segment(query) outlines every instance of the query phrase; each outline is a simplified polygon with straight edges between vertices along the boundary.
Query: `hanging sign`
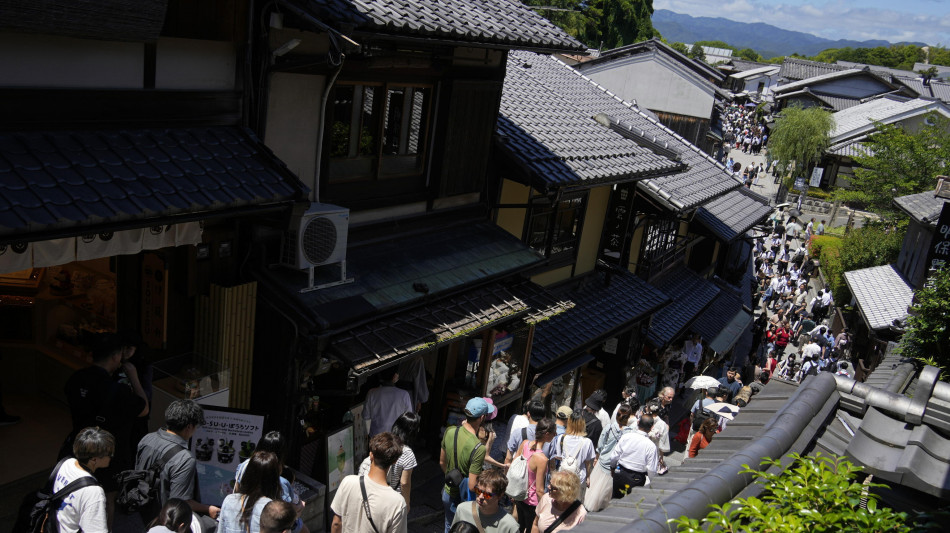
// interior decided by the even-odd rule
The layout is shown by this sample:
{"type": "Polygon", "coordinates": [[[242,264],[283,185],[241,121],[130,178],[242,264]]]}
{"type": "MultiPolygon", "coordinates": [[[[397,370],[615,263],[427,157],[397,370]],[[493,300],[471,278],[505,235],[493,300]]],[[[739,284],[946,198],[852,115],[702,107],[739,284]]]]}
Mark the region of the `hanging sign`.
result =
{"type": "Polygon", "coordinates": [[[929,248],[925,265],[928,271],[938,270],[944,268],[950,259],[950,202],[945,202],[938,220],[935,232],[929,248]]]}

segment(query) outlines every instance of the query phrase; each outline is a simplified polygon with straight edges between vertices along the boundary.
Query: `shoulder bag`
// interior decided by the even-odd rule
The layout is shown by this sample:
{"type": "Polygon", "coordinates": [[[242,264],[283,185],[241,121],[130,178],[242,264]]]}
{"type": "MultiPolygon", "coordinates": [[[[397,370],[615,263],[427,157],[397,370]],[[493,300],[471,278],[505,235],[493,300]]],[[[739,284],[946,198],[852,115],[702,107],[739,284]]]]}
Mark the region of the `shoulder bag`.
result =
{"type": "MultiPolygon", "coordinates": [[[[544,533],[552,533],[558,526],[572,514],[576,511],[581,504],[580,500],[575,500],[565,511],[561,513],[554,523],[553,523],[544,530],[544,533]]],[[[553,505],[553,499],[552,501],[552,507],[553,505]]]]}
{"type": "Polygon", "coordinates": [[[362,494],[362,505],[368,519],[375,533],[380,533],[372,518],[370,506],[369,507],[367,492],[365,486],[364,475],[359,477],[360,486],[362,494]]]}

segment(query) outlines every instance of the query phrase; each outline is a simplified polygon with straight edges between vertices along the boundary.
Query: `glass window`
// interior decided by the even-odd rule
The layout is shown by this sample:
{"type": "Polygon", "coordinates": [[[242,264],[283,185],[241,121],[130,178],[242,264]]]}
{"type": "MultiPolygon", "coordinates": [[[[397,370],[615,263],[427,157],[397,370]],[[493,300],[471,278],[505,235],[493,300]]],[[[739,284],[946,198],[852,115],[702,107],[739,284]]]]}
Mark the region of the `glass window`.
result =
{"type": "Polygon", "coordinates": [[[330,159],[329,181],[373,180],[382,177],[402,176],[421,173],[424,165],[424,153],[429,122],[429,111],[432,88],[419,86],[339,84],[332,91],[327,111],[328,143],[327,149],[330,159]]]}
{"type": "Polygon", "coordinates": [[[530,248],[548,257],[564,254],[573,254],[578,242],[586,198],[586,194],[580,194],[562,198],[555,206],[547,205],[537,205],[532,207],[529,218],[526,242],[530,248]]]}

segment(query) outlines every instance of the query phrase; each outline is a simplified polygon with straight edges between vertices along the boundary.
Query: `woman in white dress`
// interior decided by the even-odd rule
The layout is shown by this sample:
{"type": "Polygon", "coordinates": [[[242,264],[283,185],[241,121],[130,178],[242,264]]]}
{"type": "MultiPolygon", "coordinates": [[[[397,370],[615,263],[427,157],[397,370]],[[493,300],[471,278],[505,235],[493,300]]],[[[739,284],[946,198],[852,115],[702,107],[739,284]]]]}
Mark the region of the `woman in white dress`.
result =
{"type": "Polygon", "coordinates": [[[588,511],[599,511],[605,508],[610,501],[613,488],[613,479],[611,474],[610,461],[611,453],[623,434],[636,430],[629,425],[633,417],[633,410],[628,404],[621,404],[617,410],[617,414],[609,427],[602,431],[597,450],[597,458],[591,471],[590,480],[583,502],[588,511]]]}
{"type": "Polygon", "coordinates": [[[657,472],[658,475],[663,475],[669,470],[665,464],[664,459],[665,454],[671,451],[669,439],[669,426],[662,419],[659,415],[662,410],[657,399],[653,399],[644,408],[645,413],[653,415],[654,420],[654,424],[648,436],[657,446],[660,467],[657,472]]]}

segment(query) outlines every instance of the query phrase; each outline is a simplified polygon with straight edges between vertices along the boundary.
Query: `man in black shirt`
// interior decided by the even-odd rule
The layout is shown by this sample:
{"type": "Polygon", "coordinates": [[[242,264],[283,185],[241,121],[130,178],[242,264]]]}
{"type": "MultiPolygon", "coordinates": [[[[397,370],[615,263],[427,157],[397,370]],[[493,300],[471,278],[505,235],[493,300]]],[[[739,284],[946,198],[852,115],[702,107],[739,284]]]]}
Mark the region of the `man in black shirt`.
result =
{"type": "Polygon", "coordinates": [[[97,469],[96,476],[107,493],[117,489],[113,478],[114,474],[132,467],[133,449],[135,443],[131,441],[131,431],[137,418],[148,414],[148,405],[146,395],[133,365],[123,361],[122,344],[114,334],[104,334],[97,340],[92,353],[93,361],[92,365],[77,371],[69,378],[64,388],[71,415],[73,428],[69,437],[70,441],[82,428],[98,426],[112,433],[116,439],[115,454],[109,468],[97,469]],[[114,375],[121,367],[130,381],[128,385],[115,381],[114,375]]]}
{"type": "Polygon", "coordinates": [[[598,442],[601,433],[603,429],[602,424],[597,415],[603,405],[604,399],[602,391],[596,391],[587,398],[585,404],[585,408],[581,411],[586,423],[587,438],[594,442],[598,442]]]}

